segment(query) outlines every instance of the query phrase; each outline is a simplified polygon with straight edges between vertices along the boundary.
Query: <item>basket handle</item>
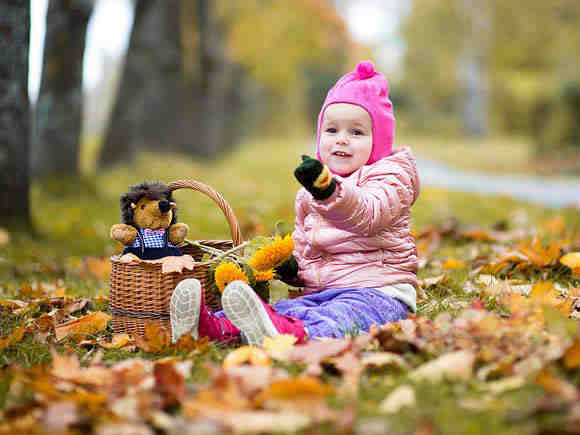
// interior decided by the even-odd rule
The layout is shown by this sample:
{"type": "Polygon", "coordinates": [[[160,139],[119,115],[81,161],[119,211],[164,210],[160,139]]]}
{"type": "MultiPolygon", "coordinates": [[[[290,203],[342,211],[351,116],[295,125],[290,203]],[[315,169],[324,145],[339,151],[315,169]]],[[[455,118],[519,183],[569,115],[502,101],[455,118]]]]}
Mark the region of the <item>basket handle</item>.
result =
{"type": "Polygon", "coordinates": [[[228,203],[222,196],[222,195],[209,186],[200,182],[193,180],[179,180],[169,183],[169,188],[173,191],[180,189],[189,189],[203,193],[214,201],[220,208],[227,220],[230,230],[234,247],[242,244],[243,240],[239,223],[231,207],[228,203]]]}

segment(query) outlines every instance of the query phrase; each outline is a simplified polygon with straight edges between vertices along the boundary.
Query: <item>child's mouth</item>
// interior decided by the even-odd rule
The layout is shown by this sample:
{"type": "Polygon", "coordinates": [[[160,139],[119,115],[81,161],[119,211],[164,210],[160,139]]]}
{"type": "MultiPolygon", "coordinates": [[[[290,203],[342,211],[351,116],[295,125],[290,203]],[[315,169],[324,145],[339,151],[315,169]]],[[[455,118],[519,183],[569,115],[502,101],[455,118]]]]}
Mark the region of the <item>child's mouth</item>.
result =
{"type": "Polygon", "coordinates": [[[351,157],[351,155],[347,153],[340,151],[336,151],[332,153],[335,156],[343,158],[351,157]]]}

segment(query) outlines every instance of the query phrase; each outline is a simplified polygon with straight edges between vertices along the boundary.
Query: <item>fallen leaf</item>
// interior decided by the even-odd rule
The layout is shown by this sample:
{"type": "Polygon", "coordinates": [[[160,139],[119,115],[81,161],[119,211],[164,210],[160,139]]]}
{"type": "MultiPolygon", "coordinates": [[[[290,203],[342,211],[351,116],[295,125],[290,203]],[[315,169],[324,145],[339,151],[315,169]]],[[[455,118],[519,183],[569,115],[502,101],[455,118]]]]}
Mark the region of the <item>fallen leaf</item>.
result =
{"type": "Polygon", "coordinates": [[[111,316],[103,312],[95,312],[83,317],[60,324],[55,327],[55,332],[57,340],[59,341],[68,336],[73,335],[90,335],[95,334],[105,329],[109,320],[111,319],[111,316]]]}
{"type": "Polygon", "coordinates": [[[420,288],[421,287],[425,289],[426,289],[432,286],[433,286],[445,283],[447,280],[447,276],[446,274],[442,274],[434,277],[424,279],[419,281],[420,288]]]}
{"type": "Polygon", "coordinates": [[[0,351],[1,351],[8,347],[21,341],[25,333],[25,328],[23,327],[16,327],[9,336],[4,338],[0,339],[0,351]]]}
{"type": "Polygon", "coordinates": [[[267,401],[272,399],[286,401],[292,401],[301,399],[310,400],[331,394],[335,391],[333,387],[322,383],[318,378],[307,376],[300,376],[295,378],[273,382],[269,387],[255,398],[255,402],[260,405],[267,401]]]}
{"type": "Polygon", "coordinates": [[[111,342],[104,341],[98,341],[97,344],[102,347],[109,349],[122,349],[135,344],[135,340],[127,334],[114,334],[112,338],[111,342]]]}
{"type": "Polygon", "coordinates": [[[442,355],[436,359],[422,365],[409,374],[411,379],[417,381],[421,381],[426,380],[434,382],[439,381],[447,377],[467,380],[471,378],[473,365],[475,361],[475,353],[464,350],[442,355]]]}
{"type": "Polygon", "coordinates": [[[154,366],[154,372],[153,372],[156,384],[157,390],[161,392],[165,397],[166,404],[175,404],[182,400],[185,395],[185,377],[177,370],[172,362],[157,362],[154,366]]]}
{"type": "Polygon", "coordinates": [[[78,410],[78,405],[72,402],[65,401],[59,403],[49,404],[42,419],[43,425],[47,433],[63,433],[71,426],[77,423],[81,420],[81,416],[78,410]]]}
{"type": "Polygon", "coordinates": [[[577,400],[580,396],[578,391],[575,386],[561,378],[553,375],[545,369],[538,373],[535,379],[535,382],[543,387],[547,391],[558,395],[566,400],[573,401],[577,400]]]}
{"type": "Polygon", "coordinates": [[[560,262],[569,268],[573,270],[573,275],[580,278],[580,252],[573,252],[567,254],[560,258],[560,262]]]}
{"type": "Polygon", "coordinates": [[[487,383],[486,387],[491,393],[496,394],[500,394],[506,391],[514,390],[520,388],[525,385],[525,378],[521,376],[511,376],[506,378],[491,382],[487,383]]]}
{"type": "Polygon", "coordinates": [[[397,413],[402,407],[407,406],[414,406],[416,402],[415,392],[411,386],[407,385],[401,385],[389,394],[379,405],[379,411],[383,413],[392,414],[397,413]]]}
{"type": "Polygon", "coordinates": [[[195,265],[195,261],[191,255],[185,255],[181,256],[169,256],[156,260],[144,260],[152,263],[161,263],[162,267],[162,274],[175,273],[181,273],[185,269],[189,270],[193,270],[195,265]]]}
{"type": "Polygon", "coordinates": [[[310,425],[312,421],[312,418],[301,413],[290,411],[273,412],[265,411],[254,411],[250,412],[237,412],[224,415],[227,424],[233,429],[235,433],[296,433],[310,425]]]}
{"type": "Polygon", "coordinates": [[[207,336],[196,339],[191,336],[191,334],[182,334],[179,338],[175,345],[176,349],[183,352],[187,352],[192,353],[197,352],[201,353],[205,351],[209,346],[209,339],[207,336]]]}
{"type": "Polygon", "coordinates": [[[408,365],[404,359],[396,353],[390,352],[370,352],[362,355],[361,363],[365,367],[382,367],[388,365],[394,365],[400,368],[408,369],[408,365]]]}
{"type": "Polygon", "coordinates": [[[254,366],[265,366],[270,365],[270,361],[266,352],[260,348],[253,346],[243,346],[229,353],[223,361],[223,367],[228,368],[235,367],[246,364],[254,366]]]}
{"type": "Polygon", "coordinates": [[[263,349],[272,357],[278,359],[284,359],[288,352],[292,349],[297,340],[295,336],[288,334],[280,334],[274,337],[264,337],[263,344],[263,349]]]}
{"type": "Polygon", "coordinates": [[[448,258],[443,265],[443,269],[448,270],[452,270],[465,268],[466,265],[465,262],[452,258],[448,258]]]}
{"type": "Polygon", "coordinates": [[[161,353],[170,347],[171,343],[170,333],[166,327],[156,322],[150,322],[146,324],[144,334],[143,336],[136,336],[135,339],[137,346],[144,351],[152,353],[161,353]]]}
{"type": "Polygon", "coordinates": [[[4,246],[10,243],[10,234],[6,229],[2,228],[0,228],[0,246],[4,246]]]}
{"type": "Polygon", "coordinates": [[[580,339],[576,339],[572,345],[567,350],[564,356],[564,364],[567,369],[574,369],[580,367],[580,339]]]}

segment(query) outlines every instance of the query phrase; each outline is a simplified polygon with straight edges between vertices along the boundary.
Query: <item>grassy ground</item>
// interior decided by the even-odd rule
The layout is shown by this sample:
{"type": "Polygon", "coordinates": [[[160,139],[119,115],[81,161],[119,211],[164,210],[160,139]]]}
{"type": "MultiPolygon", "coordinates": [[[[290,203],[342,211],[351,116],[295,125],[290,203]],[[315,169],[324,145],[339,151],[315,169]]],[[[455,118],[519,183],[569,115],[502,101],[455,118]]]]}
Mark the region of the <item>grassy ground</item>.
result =
{"type": "MultiPolygon", "coordinates": [[[[118,196],[131,184],[147,179],[170,181],[186,178],[201,181],[213,187],[225,197],[234,209],[246,239],[262,234],[271,235],[278,220],[292,225],[294,215],[292,204],[298,185],[291,175],[301,153],[310,151],[306,141],[295,139],[248,144],[217,163],[201,162],[179,156],[142,155],[133,167],[112,170],[85,181],[60,179],[36,183],[33,189],[34,218],[38,231],[37,235],[10,234],[11,242],[0,245],[0,287],[2,300],[15,299],[27,300],[26,285],[41,282],[47,287],[64,288],[70,297],[90,297],[92,302],[74,316],[101,310],[108,312],[108,301],[97,297],[107,295],[108,283],[98,263],[92,268],[88,258],[108,256],[118,249],[107,237],[110,226],[119,221],[118,196]]],[[[425,188],[413,210],[413,224],[423,261],[419,273],[420,280],[446,273],[446,278],[431,286],[425,286],[419,301],[420,314],[432,319],[447,311],[453,317],[476,299],[481,299],[486,308],[504,319],[510,311],[496,299],[485,295],[485,286],[473,284],[481,272],[480,266],[491,262],[505,249],[516,248],[522,236],[503,241],[465,236],[467,230],[475,225],[489,235],[529,231],[541,235],[545,244],[561,242],[565,250],[580,250],[580,212],[572,209],[556,211],[515,201],[507,197],[489,197],[425,188]],[[449,268],[444,264],[450,259],[463,261],[466,266],[449,268]]],[[[321,433],[353,431],[357,433],[485,433],[557,433],[569,428],[569,402],[550,409],[542,407],[550,392],[529,377],[523,385],[481,402],[481,392],[485,382],[475,379],[414,382],[416,404],[388,417],[379,411],[379,403],[398,386],[409,383],[409,370],[388,367],[364,370],[356,398],[335,394],[329,398],[330,409],[351,410],[357,418],[337,429],[337,423],[315,425],[321,433]]],[[[87,364],[98,353],[106,365],[138,357],[155,360],[162,356],[184,358],[194,363],[188,378],[189,391],[196,391],[209,383],[206,363],[220,364],[232,348],[212,344],[204,352],[193,355],[173,350],[157,353],[112,349],[95,351],[96,347],[39,339],[38,334],[27,334],[22,341],[0,347],[1,366],[51,366],[51,349],[74,352],[87,364]]],[[[216,239],[230,238],[225,218],[213,202],[194,191],[177,192],[180,220],[189,224],[192,238],[216,239]]],[[[24,409],[47,409],[47,405],[36,405],[32,387],[15,387],[18,375],[5,369],[0,377],[0,403],[5,411],[0,416],[0,429],[13,428],[15,416],[24,409]]],[[[502,271],[497,276],[532,285],[543,279],[553,282],[564,288],[580,286],[580,282],[565,267],[551,262],[549,267],[502,271]]],[[[55,307],[39,305],[34,311],[23,314],[4,303],[0,320],[0,337],[8,337],[18,325],[31,324],[55,307]]],[[[443,352],[434,348],[416,348],[402,341],[397,351],[413,368],[443,352]]],[[[320,379],[338,388],[342,383],[341,372],[327,367],[320,379]]],[[[566,382],[578,385],[580,374],[578,369],[562,373],[561,364],[556,368],[566,382]]],[[[294,375],[304,371],[305,365],[281,362],[277,366],[294,375]]],[[[94,412],[85,424],[84,430],[94,430],[102,414],[94,412]]],[[[178,407],[167,406],[162,410],[172,417],[180,412],[178,407]]],[[[106,339],[113,335],[110,326],[95,338],[106,339]]],[[[277,286],[276,298],[284,295],[284,287],[277,286]]]]}

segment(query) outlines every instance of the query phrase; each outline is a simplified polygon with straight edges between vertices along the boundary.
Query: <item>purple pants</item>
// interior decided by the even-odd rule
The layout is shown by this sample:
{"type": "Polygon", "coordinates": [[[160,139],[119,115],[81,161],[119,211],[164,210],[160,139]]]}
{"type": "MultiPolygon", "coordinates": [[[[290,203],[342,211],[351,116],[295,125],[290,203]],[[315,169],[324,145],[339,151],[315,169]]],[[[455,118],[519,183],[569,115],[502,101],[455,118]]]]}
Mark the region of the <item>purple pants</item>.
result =
{"type": "Polygon", "coordinates": [[[310,338],[319,337],[341,338],[347,335],[357,335],[364,332],[368,332],[372,324],[379,326],[389,322],[394,322],[407,318],[407,308],[404,303],[373,288],[350,288],[346,289],[328,289],[321,292],[292,299],[284,299],[272,306],[277,313],[293,316],[303,321],[310,338]]]}

